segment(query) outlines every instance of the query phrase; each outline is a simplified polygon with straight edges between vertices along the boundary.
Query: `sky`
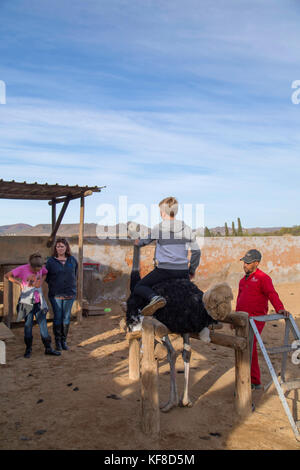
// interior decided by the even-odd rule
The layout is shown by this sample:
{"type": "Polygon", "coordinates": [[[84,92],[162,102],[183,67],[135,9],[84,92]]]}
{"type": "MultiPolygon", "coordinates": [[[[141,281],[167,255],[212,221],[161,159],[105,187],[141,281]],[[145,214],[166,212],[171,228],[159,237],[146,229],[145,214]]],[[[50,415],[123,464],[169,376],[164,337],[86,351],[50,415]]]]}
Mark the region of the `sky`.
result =
{"type": "MultiPolygon", "coordinates": [[[[120,200],[127,200],[127,219],[151,225],[150,208],[166,196],[176,196],[182,207],[204,207],[204,225],[210,227],[229,225],[240,216],[243,227],[277,227],[299,225],[300,190],[300,100],[294,99],[300,88],[300,2],[295,0],[69,0],[0,0],[0,179],[31,182],[107,186],[100,192],[86,199],[85,221],[89,223],[114,222],[109,219],[114,212],[117,223],[126,221],[126,211],[120,209],[120,200]]],[[[0,225],[19,223],[35,224],[52,222],[48,202],[0,200],[0,225]]],[[[76,223],[79,219],[79,201],[72,201],[63,222],[76,223]]]]}

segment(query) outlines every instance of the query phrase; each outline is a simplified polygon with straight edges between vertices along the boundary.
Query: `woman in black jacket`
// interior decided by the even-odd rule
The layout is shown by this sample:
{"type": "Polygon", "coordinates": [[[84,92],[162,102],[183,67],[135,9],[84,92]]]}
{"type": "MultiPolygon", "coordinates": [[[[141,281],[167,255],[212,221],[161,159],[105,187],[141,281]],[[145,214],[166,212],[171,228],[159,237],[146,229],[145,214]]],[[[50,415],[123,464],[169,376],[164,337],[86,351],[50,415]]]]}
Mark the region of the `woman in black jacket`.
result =
{"type": "Polygon", "coordinates": [[[57,350],[69,350],[66,341],[69,329],[72,306],[77,294],[77,269],[78,265],[77,260],[72,256],[68,241],[64,238],[57,238],[52,255],[47,261],[46,268],[48,272],[46,279],[49,288],[48,297],[53,309],[54,316],[53,323],[53,329],[55,340],[57,350]]]}

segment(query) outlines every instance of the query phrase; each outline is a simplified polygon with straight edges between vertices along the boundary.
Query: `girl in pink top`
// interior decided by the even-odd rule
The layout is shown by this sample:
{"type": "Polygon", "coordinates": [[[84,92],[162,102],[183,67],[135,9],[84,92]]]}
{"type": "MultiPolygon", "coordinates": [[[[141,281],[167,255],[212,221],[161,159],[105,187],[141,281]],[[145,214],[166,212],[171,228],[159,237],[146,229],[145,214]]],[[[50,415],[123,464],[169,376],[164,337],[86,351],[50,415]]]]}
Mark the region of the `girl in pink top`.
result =
{"type": "Polygon", "coordinates": [[[40,295],[37,289],[41,287],[44,280],[46,276],[48,271],[44,266],[40,269],[39,265],[37,268],[33,267],[29,264],[19,266],[11,271],[12,277],[17,278],[16,282],[21,286],[21,292],[32,291],[34,302],[32,303],[36,303],[40,302],[40,295]]]}
{"type": "Polygon", "coordinates": [[[24,335],[24,339],[26,346],[24,357],[29,358],[32,351],[32,331],[34,315],[39,326],[42,341],[45,347],[45,354],[57,356],[61,354],[57,351],[53,350],[51,346],[51,338],[48,332],[46,315],[48,311],[48,307],[42,292],[42,285],[47,275],[47,271],[43,264],[42,256],[38,253],[34,253],[29,258],[29,264],[19,266],[4,275],[10,281],[19,285],[21,289],[20,297],[18,303],[17,309],[18,315],[17,322],[25,318],[24,335]]]}

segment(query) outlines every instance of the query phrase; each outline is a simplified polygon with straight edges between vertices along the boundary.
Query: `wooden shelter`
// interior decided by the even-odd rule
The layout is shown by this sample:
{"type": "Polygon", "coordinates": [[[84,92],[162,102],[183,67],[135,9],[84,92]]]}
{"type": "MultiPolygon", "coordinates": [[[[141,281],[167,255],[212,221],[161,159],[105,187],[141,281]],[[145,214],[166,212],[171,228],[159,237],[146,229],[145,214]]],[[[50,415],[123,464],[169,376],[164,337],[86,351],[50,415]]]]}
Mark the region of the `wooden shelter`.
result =
{"type": "Polygon", "coordinates": [[[96,186],[92,187],[88,186],[71,186],[67,185],[30,183],[25,182],[5,181],[0,179],[0,199],[44,200],[47,200],[52,209],[52,229],[47,244],[48,248],[54,245],[57,232],[61,223],[70,201],[76,199],[80,199],[80,220],[78,240],[78,303],[77,318],[80,322],[82,318],[83,279],[83,247],[84,225],[84,217],[85,197],[91,195],[95,192],[100,192],[105,186],[100,187],[96,186]],[[58,204],[63,204],[58,217],[56,215],[56,208],[58,204]]]}

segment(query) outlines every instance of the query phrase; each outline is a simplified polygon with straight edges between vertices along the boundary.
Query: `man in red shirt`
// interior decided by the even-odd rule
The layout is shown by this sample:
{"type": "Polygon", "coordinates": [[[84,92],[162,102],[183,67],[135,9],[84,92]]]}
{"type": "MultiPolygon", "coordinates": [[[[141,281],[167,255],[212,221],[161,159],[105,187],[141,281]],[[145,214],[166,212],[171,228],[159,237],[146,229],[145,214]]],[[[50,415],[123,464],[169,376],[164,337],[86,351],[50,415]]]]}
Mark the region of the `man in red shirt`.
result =
{"type": "MultiPolygon", "coordinates": [[[[244,264],[245,277],[240,280],[236,307],[236,311],[243,311],[248,313],[252,317],[264,315],[268,314],[268,301],[270,301],[277,313],[287,316],[290,314],[285,309],[277,293],[274,288],[271,278],[258,268],[262,255],[257,249],[250,249],[241,260],[244,264]]],[[[252,389],[261,389],[260,374],[260,370],[258,362],[257,345],[256,337],[254,335],[251,371],[251,383],[252,389]]],[[[266,322],[255,322],[260,335],[266,322]]]]}

